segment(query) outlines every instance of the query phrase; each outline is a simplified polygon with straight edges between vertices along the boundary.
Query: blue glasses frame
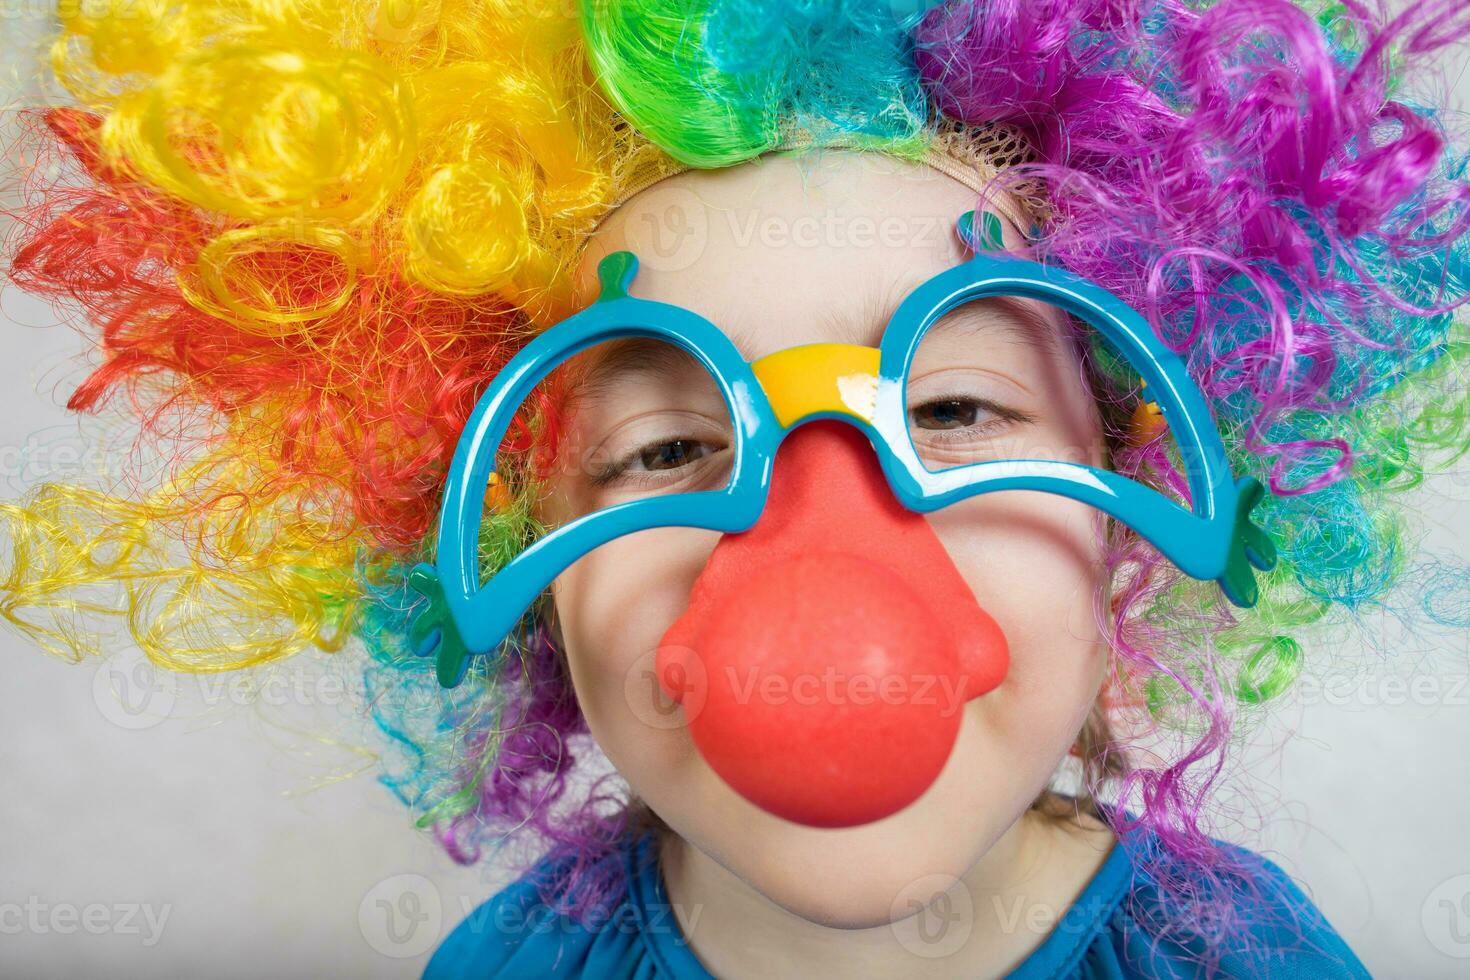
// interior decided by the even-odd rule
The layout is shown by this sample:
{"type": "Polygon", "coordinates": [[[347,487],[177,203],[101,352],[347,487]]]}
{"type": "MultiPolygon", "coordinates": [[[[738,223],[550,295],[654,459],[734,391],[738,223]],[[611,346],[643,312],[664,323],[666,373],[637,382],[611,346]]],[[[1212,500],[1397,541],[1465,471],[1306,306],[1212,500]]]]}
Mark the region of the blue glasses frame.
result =
{"type": "MultiPolygon", "coordinates": [[[[719,327],[686,308],[629,295],[639,262],[631,252],[612,253],[598,265],[602,291],[594,303],[531,340],[493,379],[470,415],[455,451],[441,505],[435,565],[419,564],[411,572],[410,585],[431,601],[411,627],[410,644],[424,656],[437,649],[437,679],[446,688],[460,684],[470,659],[499,645],[553,580],[581,556],[618,537],[654,527],[685,526],[734,533],[753,527],[765,506],[777,450],[788,431],[814,418],[837,417],[865,431],[897,500],[914,512],[929,512],[982,493],[1007,489],[1042,491],[1081,501],[1125,523],[1191,578],[1217,581],[1228,600],[1239,606],[1253,606],[1258,594],[1254,571],[1273,568],[1277,555],[1270,539],[1249,516],[1266,491],[1254,477],[1234,478],[1208,405],[1177,355],[1159,341],[1143,317],[1103,287],[1061,269],[975,247],[972,211],[958,221],[958,231],[975,255],[923,283],[906,297],[891,317],[880,342],[877,385],[871,424],[849,414],[821,411],[781,423],[753,368],[719,327]],[[995,295],[1030,297],[1061,307],[1097,328],[1140,374],[1176,441],[1190,486],[1192,507],[1186,508],[1144,484],[1086,464],[1046,459],[988,460],[937,471],[926,469],[913,445],[907,422],[905,380],[921,341],[931,325],[960,304],[995,295]],[[542,536],[481,585],[478,547],[484,506],[499,447],[514,416],[536,385],[564,361],[601,342],[641,337],[674,343],[700,362],[715,380],[731,414],[735,457],[728,484],[721,490],[692,491],[627,501],[580,517],[542,536]]],[[[1000,248],[993,216],[987,215],[986,241],[1000,248]]]]}

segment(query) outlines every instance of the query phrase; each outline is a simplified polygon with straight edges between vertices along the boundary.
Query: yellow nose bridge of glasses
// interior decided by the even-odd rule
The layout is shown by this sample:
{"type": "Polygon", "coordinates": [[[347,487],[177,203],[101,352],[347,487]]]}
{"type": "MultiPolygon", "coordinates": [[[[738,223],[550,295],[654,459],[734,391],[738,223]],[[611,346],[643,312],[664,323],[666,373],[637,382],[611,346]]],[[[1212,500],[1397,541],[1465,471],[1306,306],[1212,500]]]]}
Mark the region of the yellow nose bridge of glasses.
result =
{"type": "Polygon", "coordinates": [[[781,425],[785,427],[813,414],[828,412],[847,415],[871,424],[874,416],[880,357],[878,348],[838,343],[817,343],[787,348],[752,362],[752,368],[781,425]]]}

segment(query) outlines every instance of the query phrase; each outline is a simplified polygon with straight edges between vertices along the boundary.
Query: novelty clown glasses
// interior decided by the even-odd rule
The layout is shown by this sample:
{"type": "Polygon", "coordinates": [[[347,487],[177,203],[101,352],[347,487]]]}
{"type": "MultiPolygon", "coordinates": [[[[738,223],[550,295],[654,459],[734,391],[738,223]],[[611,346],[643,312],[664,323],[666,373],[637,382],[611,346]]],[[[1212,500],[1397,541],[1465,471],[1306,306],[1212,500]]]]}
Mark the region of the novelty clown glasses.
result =
{"type": "Polygon", "coordinates": [[[1177,356],[1158,340],[1144,318],[1102,287],[1064,271],[999,251],[999,219],[986,212],[982,238],[975,238],[974,212],[967,212],[957,226],[973,257],[925,281],[905,298],[889,320],[878,348],[844,344],[815,344],[790,348],[749,363],[720,328],[686,308],[629,295],[639,262],[630,251],[612,253],[599,264],[600,296],[589,307],[536,336],[498,374],[478,402],[457,445],[442,502],[435,565],[416,565],[409,582],[431,602],[415,619],[409,640],[420,655],[437,651],[437,679],[448,688],[461,682],[470,658],[496,649],[553,580],[581,556],[620,536],[656,527],[683,526],[735,533],[752,528],[765,507],[777,451],[787,433],[808,420],[827,418],[848,422],[867,435],[894,496],[909,510],[923,514],[986,492],[1013,489],[1047,492],[1086,503],[1130,527],[1191,578],[1216,581],[1230,602],[1249,607],[1258,597],[1253,570],[1273,567],[1275,547],[1249,515],[1265,491],[1253,477],[1234,478],[1206,402],[1177,356]],[[1023,297],[1054,305],[1092,325],[1138,373],[1175,441],[1190,487],[1190,506],[1184,507],[1150,487],[1098,467],[1057,459],[992,459],[940,468],[924,465],[912,439],[906,405],[906,383],[925,332],[955,307],[984,297],[1023,297]],[[618,502],[575,518],[538,538],[483,583],[479,552],[482,517],[502,438],[534,387],[565,361],[600,343],[636,337],[676,345],[708,371],[728,409],[734,443],[729,478],[724,488],[674,492],[618,502]]]}

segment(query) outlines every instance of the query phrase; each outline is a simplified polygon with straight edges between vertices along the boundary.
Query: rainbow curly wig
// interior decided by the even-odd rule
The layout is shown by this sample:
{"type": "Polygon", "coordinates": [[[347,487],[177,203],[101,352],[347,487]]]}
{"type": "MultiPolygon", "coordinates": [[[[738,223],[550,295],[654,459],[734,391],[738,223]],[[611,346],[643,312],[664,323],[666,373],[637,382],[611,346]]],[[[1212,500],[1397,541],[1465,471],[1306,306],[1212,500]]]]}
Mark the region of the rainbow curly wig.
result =
{"type": "MultiPolygon", "coordinates": [[[[622,887],[609,855],[638,809],[618,777],[574,778],[599,765],[560,652],[534,612],[506,646],[448,691],[406,641],[419,599],[407,572],[433,553],[432,522],[456,439],[480,391],[528,337],[576,309],[571,276],[588,233],[628,188],[683,169],[729,167],[799,139],[918,159],[939,141],[987,159],[1038,219],[1037,258],[1101,283],[1146,315],[1210,399],[1236,473],[1255,475],[1273,491],[1257,512],[1281,553],[1254,609],[1235,609],[1128,534],[1110,541],[1112,678],[1080,745],[1089,793],[1125,804],[1108,812],[1157,830],[1177,873],[1161,875],[1193,929],[1214,930],[1209,883],[1224,864],[1200,823],[1236,730],[1312,666],[1320,630],[1387,606],[1407,620],[1470,629],[1467,569],[1419,549],[1399,499],[1470,448],[1470,338],[1454,311],[1470,297],[1466,156],[1442,111],[1401,89],[1406,68],[1470,34],[1464,0],[1429,0],[1392,17],[1357,0],[953,0],[944,4],[858,0],[143,0],[123,5],[67,5],[49,57],[68,104],[34,115],[38,152],[8,257],[14,282],[80,310],[99,362],[67,404],[80,413],[121,404],[141,420],[130,494],[48,483],[2,509],[10,542],[3,615],[47,649],[73,659],[98,653],[110,623],[120,625],[156,664],[184,671],[239,670],[314,649],[359,661],[364,695],[383,737],[381,779],[461,862],[513,838],[568,856],[551,890],[573,915],[601,906],[622,887]],[[1109,736],[1109,719],[1127,711],[1152,726],[1146,753],[1109,736]],[[166,461],[158,479],[143,479],[144,459],[166,461]]],[[[1172,442],[1158,432],[1116,442],[1113,467],[1183,500],[1189,495],[1172,442]]],[[[506,560],[539,532],[529,483],[497,494],[482,542],[486,566],[506,560]]],[[[1138,378],[1100,346],[1087,358],[1100,404],[1121,426],[1140,405],[1138,378]]],[[[507,453],[555,445],[560,421],[554,403],[512,429],[507,453]]]]}

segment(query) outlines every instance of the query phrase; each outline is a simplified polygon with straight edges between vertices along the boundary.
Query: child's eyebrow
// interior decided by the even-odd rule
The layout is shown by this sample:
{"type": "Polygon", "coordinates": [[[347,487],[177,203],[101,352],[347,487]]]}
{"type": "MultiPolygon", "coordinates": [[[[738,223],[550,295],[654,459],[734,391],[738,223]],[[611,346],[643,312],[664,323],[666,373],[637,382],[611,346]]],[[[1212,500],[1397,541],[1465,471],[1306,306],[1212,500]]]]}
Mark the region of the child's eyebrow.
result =
{"type": "Polygon", "coordinates": [[[606,342],[590,352],[582,374],[573,385],[573,393],[580,397],[595,397],[606,392],[614,383],[635,375],[670,376],[694,367],[703,368],[692,355],[672,343],[644,337],[628,337],[606,342]]]}
{"type": "Polygon", "coordinates": [[[1009,328],[1049,357],[1057,355],[1058,327],[1037,307],[1036,302],[1013,296],[992,296],[969,302],[947,313],[935,326],[943,325],[948,327],[977,330],[997,326],[1003,329],[1009,328]]]}
{"type": "MultiPolygon", "coordinates": [[[[1000,295],[972,300],[949,311],[930,327],[930,331],[942,326],[947,331],[960,329],[978,332],[994,327],[1009,330],[1033,345],[1049,358],[1058,352],[1058,329],[1042,311],[1038,302],[1014,296],[1000,295]]],[[[899,304],[908,294],[907,290],[889,302],[870,295],[857,312],[840,310],[828,312],[823,319],[837,335],[848,337],[850,342],[877,346],[899,304]]],[[[741,351],[750,349],[739,329],[727,331],[741,351]]]]}

